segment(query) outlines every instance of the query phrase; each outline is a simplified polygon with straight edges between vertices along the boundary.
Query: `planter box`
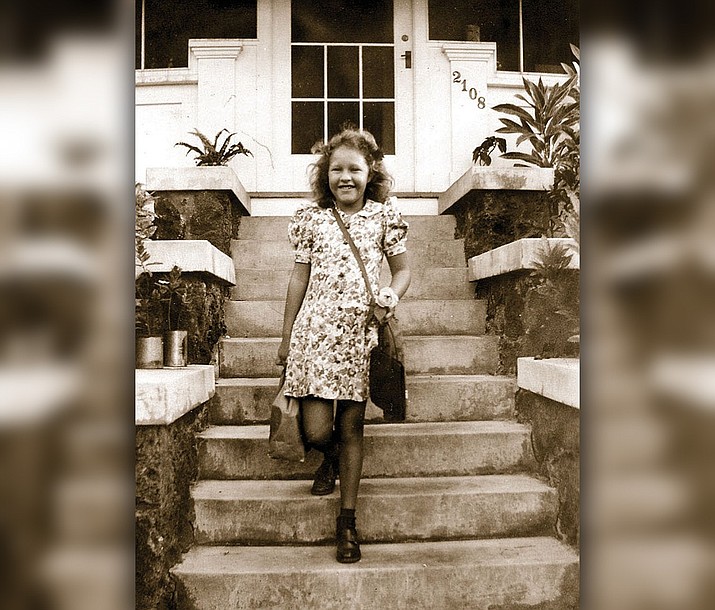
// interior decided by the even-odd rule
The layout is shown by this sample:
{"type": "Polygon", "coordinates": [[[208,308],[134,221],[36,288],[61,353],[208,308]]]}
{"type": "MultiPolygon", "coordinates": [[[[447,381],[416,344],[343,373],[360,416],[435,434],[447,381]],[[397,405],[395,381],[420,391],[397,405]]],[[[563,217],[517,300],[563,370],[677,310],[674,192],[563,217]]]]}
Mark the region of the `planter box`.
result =
{"type": "Polygon", "coordinates": [[[151,191],[227,191],[231,197],[240,207],[245,215],[251,215],[251,201],[249,196],[234,170],[227,166],[198,166],[196,167],[168,168],[148,168],[146,172],[146,190],[151,191]]]}
{"type": "MultiPolygon", "coordinates": [[[[543,238],[524,238],[496,248],[473,257],[469,259],[469,281],[478,281],[483,279],[517,271],[534,269],[538,255],[543,247],[543,238]]],[[[561,244],[568,247],[573,255],[569,265],[569,269],[580,269],[580,259],[575,240],[568,238],[548,238],[549,245],[561,244]]]]}
{"type": "MultiPolygon", "coordinates": [[[[150,256],[147,266],[153,272],[170,272],[174,266],[180,267],[183,273],[198,272],[207,274],[230,285],[236,285],[235,267],[232,259],[205,240],[148,240],[143,243],[150,256]]],[[[135,268],[135,278],[144,271],[138,264],[135,268]]]]}
{"type": "Polygon", "coordinates": [[[530,357],[518,358],[517,365],[517,387],[577,409],[580,409],[580,378],[579,374],[580,368],[579,360],[574,358],[555,358],[536,360],[530,357]]]}
{"type": "Polygon", "coordinates": [[[550,168],[494,168],[474,165],[445,191],[439,198],[438,209],[440,214],[451,213],[450,209],[473,191],[498,190],[525,191],[547,191],[553,186],[554,178],[554,171],[550,168]]]}

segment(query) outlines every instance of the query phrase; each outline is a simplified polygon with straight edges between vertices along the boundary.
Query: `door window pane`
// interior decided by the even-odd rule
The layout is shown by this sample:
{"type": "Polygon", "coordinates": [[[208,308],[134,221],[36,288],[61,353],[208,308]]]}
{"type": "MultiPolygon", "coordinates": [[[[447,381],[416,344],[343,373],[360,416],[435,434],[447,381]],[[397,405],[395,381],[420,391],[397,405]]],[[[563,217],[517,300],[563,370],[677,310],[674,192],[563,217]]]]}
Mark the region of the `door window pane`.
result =
{"type": "Polygon", "coordinates": [[[562,73],[561,61],[570,65],[573,58],[568,43],[579,44],[579,0],[523,0],[524,56],[524,71],[549,72],[562,73]]]}
{"type": "Polygon", "coordinates": [[[324,60],[322,47],[304,46],[292,46],[292,96],[299,98],[315,97],[322,98],[324,94],[323,71],[323,66],[324,60]]]}
{"type": "Polygon", "coordinates": [[[395,154],[394,113],[394,104],[390,102],[365,102],[363,106],[363,128],[372,133],[378,144],[382,149],[385,154],[395,154]]]}
{"type": "MultiPolygon", "coordinates": [[[[445,2],[438,0],[429,0],[428,10],[429,22],[429,37],[433,40],[475,40],[496,42],[498,70],[520,70],[519,51],[519,0],[452,0],[445,2]]],[[[522,0],[523,56],[525,72],[563,72],[560,63],[571,63],[572,59],[569,43],[579,45],[579,0],[522,0]]]]}
{"type": "Polygon", "coordinates": [[[498,70],[519,70],[519,41],[518,0],[453,0],[446,2],[439,0],[430,0],[428,6],[429,28],[429,39],[434,40],[449,40],[497,42],[498,70]]]}
{"type": "MultiPolygon", "coordinates": [[[[145,0],[145,68],[187,67],[188,63],[188,39],[193,38],[257,38],[257,0],[145,0]]],[[[136,7],[137,12],[141,13],[142,8],[141,0],[137,0],[136,7]]],[[[137,63],[137,69],[142,67],[137,63]]]]}
{"type": "Polygon", "coordinates": [[[381,0],[377,3],[373,0],[292,0],[292,42],[393,42],[393,0],[381,0]]]}
{"type": "Polygon", "coordinates": [[[328,79],[328,97],[333,98],[355,98],[359,97],[359,78],[358,47],[347,47],[338,46],[334,47],[328,47],[328,63],[327,67],[328,79]]]}
{"type": "Polygon", "coordinates": [[[351,126],[355,127],[359,126],[359,106],[358,102],[328,102],[328,139],[339,132],[345,127],[351,126]]]}
{"type": "Polygon", "coordinates": [[[310,152],[311,147],[319,140],[323,139],[323,102],[292,102],[292,154],[302,154],[310,152]]]}
{"type": "Polygon", "coordinates": [[[363,47],[363,96],[366,98],[390,98],[394,97],[394,64],[393,60],[394,52],[394,47],[363,47]]]}
{"type": "Polygon", "coordinates": [[[293,129],[299,132],[293,135],[292,154],[306,154],[317,139],[328,139],[347,126],[377,130],[375,136],[387,142],[390,153],[394,155],[394,78],[393,1],[355,0],[291,0],[292,26],[292,101],[294,105],[293,129]],[[325,119],[318,116],[317,107],[298,106],[298,100],[307,97],[315,99],[322,107],[325,119]],[[382,104],[371,104],[364,113],[366,100],[385,100],[382,104]],[[309,120],[313,122],[310,129],[300,122],[309,120]],[[315,125],[323,128],[319,135],[315,125]],[[366,116],[370,127],[364,123],[366,116]],[[323,63],[318,67],[321,56],[323,63]]]}

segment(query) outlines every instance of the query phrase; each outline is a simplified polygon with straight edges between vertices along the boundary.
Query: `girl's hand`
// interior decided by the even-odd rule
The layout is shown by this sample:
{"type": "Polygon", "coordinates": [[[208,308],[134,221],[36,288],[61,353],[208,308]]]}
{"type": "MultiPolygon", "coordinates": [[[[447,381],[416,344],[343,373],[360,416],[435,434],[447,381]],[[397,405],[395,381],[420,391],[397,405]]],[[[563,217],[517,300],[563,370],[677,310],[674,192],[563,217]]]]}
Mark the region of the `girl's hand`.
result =
{"type": "Polygon", "coordinates": [[[281,366],[285,366],[289,349],[289,339],[283,339],[279,347],[277,357],[275,364],[281,366]]]}
{"type": "Polygon", "coordinates": [[[395,291],[391,287],[383,287],[378,293],[375,299],[377,304],[381,307],[387,308],[389,310],[393,310],[397,305],[399,301],[399,297],[395,291]]]}

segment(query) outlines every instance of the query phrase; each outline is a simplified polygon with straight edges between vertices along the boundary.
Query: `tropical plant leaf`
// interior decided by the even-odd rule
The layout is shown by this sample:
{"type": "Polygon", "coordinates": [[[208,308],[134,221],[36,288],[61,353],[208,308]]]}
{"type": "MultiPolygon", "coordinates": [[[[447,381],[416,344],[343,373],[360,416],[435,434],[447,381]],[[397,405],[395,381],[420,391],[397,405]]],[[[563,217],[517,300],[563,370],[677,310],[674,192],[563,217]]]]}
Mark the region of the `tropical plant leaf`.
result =
{"type": "Polygon", "coordinates": [[[528,111],[521,107],[513,104],[500,104],[493,107],[494,110],[520,118],[528,124],[534,127],[537,127],[537,122],[533,116],[528,111]]]}
{"type": "Polygon", "coordinates": [[[530,153],[514,152],[508,152],[501,155],[504,159],[521,160],[527,162],[539,167],[548,167],[548,165],[544,165],[545,161],[539,157],[535,155],[530,153]]]}

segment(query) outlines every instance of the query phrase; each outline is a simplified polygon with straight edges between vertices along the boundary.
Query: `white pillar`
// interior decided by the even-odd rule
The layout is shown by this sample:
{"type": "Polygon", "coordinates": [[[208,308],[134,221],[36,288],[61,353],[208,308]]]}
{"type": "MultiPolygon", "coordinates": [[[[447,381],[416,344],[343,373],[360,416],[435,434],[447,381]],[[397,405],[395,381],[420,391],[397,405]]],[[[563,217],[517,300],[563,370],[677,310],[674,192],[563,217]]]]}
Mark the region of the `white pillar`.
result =
{"type": "Polygon", "coordinates": [[[223,128],[233,130],[235,121],[236,103],[236,60],[243,47],[241,43],[234,40],[212,39],[191,39],[189,43],[189,68],[197,75],[198,83],[197,116],[197,128],[212,141],[216,133],[223,128]]]}
{"type": "Polygon", "coordinates": [[[450,61],[451,157],[450,184],[467,171],[471,165],[472,151],[487,137],[494,134],[489,132],[489,118],[491,104],[487,89],[487,80],[496,73],[496,42],[451,42],[443,45],[442,50],[450,61]]]}

